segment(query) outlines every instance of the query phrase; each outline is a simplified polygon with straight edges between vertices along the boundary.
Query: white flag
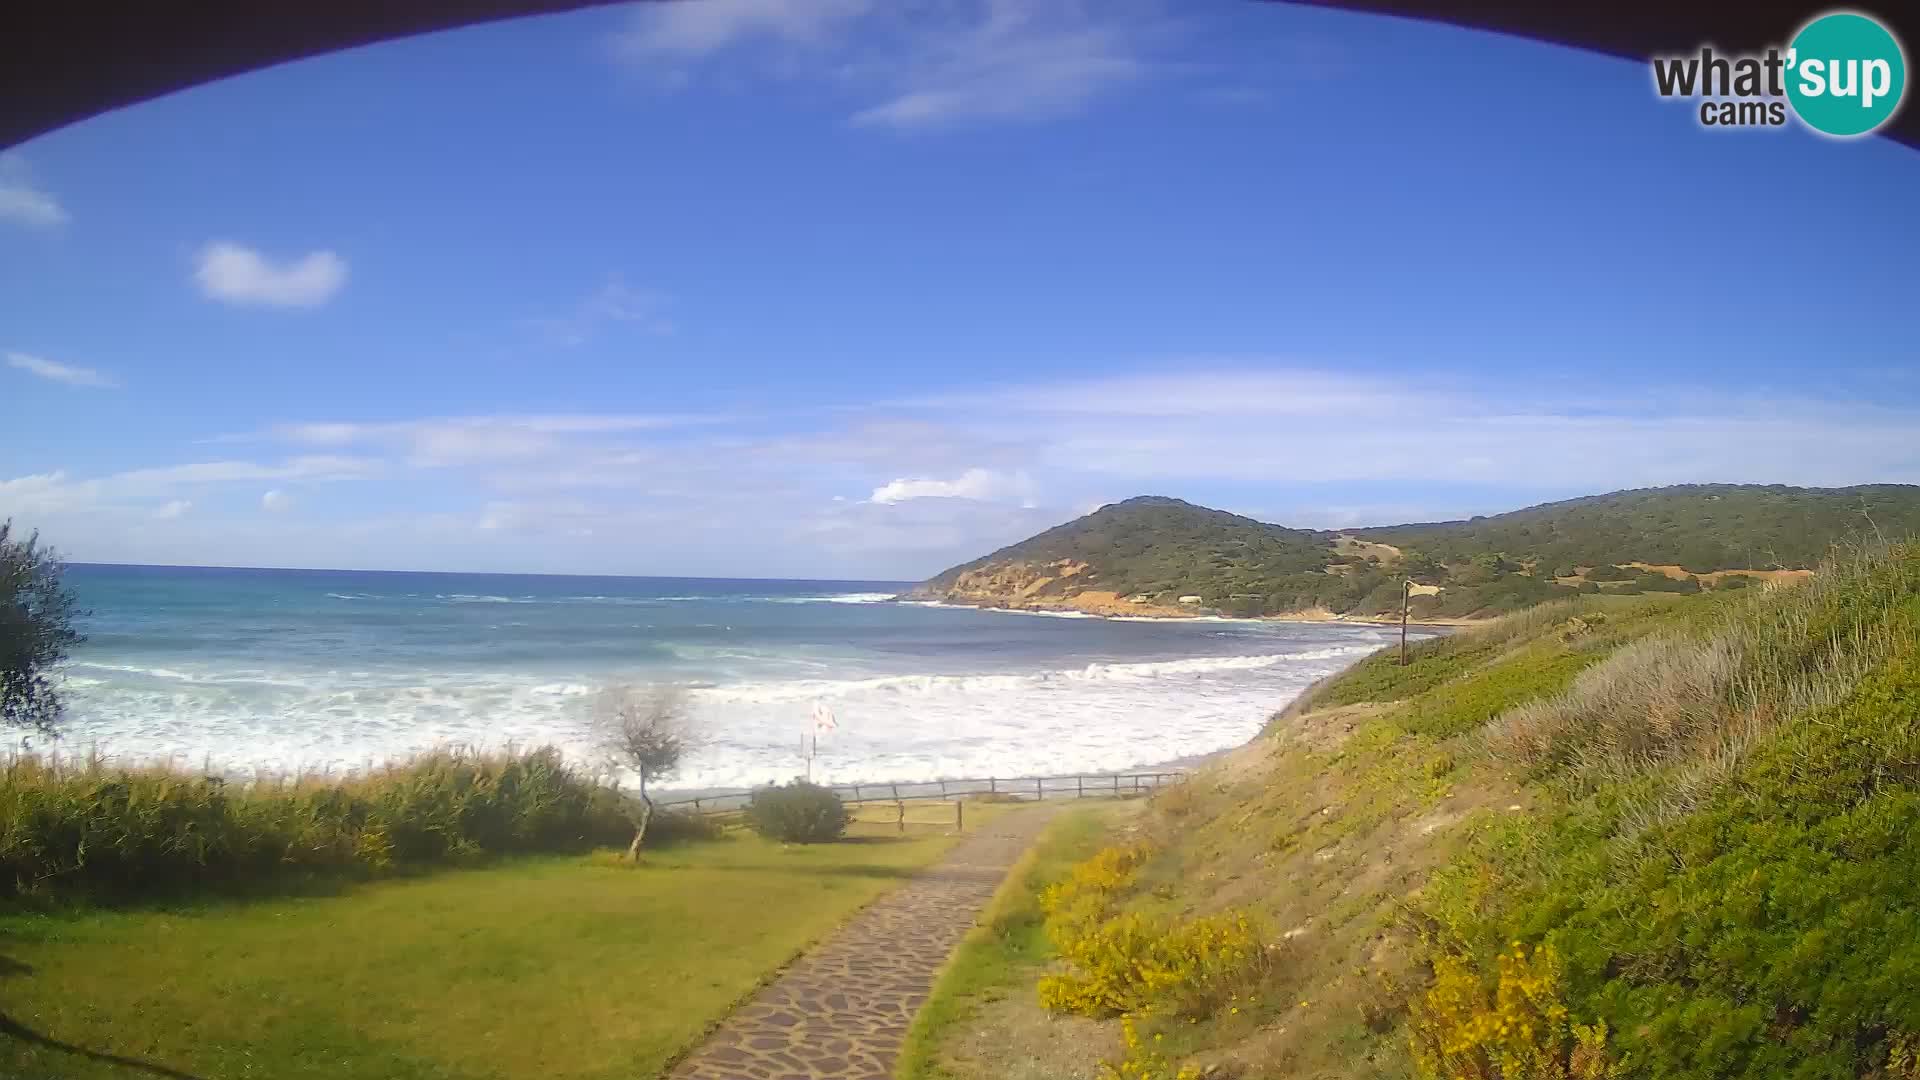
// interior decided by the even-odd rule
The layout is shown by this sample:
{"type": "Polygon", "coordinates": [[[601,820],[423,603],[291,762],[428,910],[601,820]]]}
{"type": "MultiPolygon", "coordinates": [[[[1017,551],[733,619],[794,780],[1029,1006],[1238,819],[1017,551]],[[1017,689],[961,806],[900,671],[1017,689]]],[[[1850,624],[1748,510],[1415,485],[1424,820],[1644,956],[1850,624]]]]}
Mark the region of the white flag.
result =
{"type": "Polygon", "coordinates": [[[829,733],[836,730],[837,726],[833,712],[825,703],[817,701],[813,706],[812,715],[815,734],[829,733]]]}

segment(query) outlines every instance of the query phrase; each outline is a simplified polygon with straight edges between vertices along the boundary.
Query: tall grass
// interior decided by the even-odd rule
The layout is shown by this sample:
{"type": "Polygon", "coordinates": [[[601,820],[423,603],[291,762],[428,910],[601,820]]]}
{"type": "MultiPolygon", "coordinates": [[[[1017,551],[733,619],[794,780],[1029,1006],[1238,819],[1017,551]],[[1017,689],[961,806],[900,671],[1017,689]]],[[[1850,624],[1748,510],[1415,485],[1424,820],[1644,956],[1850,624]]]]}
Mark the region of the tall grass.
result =
{"type": "Polygon", "coordinates": [[[348,776],[309,774],[232,781],[170,766],[115,767],[99,759],[20,754],[0,762],[0,897],[38,894],[125,898],[252,882],[292,872],[382,873],[400,867],[441,863],[484,854],[564,850],[625,842],[632,832],[617,792],[574,768],[554,748],[486,753],[449,748],[348,776]]]}
{"type": "Polygon", "coordinates": [[[1912,606],[1920,600],[1920,546],[1905,544],[1838,554],[1807,582],[1746,595],[1708,635],[1664,634],[1628,644],[1578,677],[1566,693],[1510,709],[1491,724],[1488,734],[1493,747],[1543,774],[1561,777],[1583,792],[1629,782],[1670,765],[1678,770],[1665,779],[1663,804],[1644,816],[1650,820],[1686,810],[1758,740],[1781,724],[1837,704],[1914,637],[1912,606]]]}

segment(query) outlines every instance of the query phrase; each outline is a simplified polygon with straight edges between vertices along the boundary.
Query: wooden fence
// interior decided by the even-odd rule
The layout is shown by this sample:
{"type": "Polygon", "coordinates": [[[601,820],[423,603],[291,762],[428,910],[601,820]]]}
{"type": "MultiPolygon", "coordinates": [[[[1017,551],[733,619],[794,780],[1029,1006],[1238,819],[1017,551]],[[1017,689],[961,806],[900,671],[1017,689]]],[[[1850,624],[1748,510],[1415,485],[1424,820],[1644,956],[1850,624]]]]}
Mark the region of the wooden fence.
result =
{"type": "MultiPolygon", "coordinates": [[[[1186,779],[1185,772],[1162,771],[944,780],[922,782],[833,785],[828,788],[853,807],[873,803],[902,804],[919,800],[952,801],[981,796],[1023,800],[1058,798],[1114,797],[1142,794],[1186,779]]],[[[752,801],[752,791],[656,800],[656,807],[694,813],[733,813],[744,809],[752,801]]]]}

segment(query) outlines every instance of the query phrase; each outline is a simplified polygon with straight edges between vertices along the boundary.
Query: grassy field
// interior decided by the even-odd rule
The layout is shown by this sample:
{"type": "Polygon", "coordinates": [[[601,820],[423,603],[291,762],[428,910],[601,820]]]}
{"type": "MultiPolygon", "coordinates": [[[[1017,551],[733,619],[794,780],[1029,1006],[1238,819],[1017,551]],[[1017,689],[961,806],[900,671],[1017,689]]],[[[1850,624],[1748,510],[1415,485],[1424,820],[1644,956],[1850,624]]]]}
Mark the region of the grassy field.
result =
{"type": "MultiPolygon", "coordinates": [[[[747,835],[655,851],[637,868],[601,855],[517,857],[486,867],[348,887],[334,894],[246,902],[218,901],[158,910],[94,910],[64,914],[0,914],[0,1077],[381,1078],[638,1078],[652,1075],[774,970],[870,900],[946,851],[953,839],[924,831],[919,836],[860,835],[840,843],[786,849],[747,835]]],[[[969,829],[995,808],[968,807],[969,829]]]]}
{"type": "Polygon", "coordinates": [[[982,1006],[1012,994],[1030,994],[1034,973],[1050,956],[1038,894],[1048,885],[1064,877],[1075,863],[1091,856],[1104,842],[1120,803],[1071,810],[1054,820],[1033,847],[1011,870],[975,929],[955,952],[909,1032],[894,1074],[900,1080],[945,1080],[954,1074],[941,1063],[941,1042],[957,1028],[973,1020],[982,1006]]]}

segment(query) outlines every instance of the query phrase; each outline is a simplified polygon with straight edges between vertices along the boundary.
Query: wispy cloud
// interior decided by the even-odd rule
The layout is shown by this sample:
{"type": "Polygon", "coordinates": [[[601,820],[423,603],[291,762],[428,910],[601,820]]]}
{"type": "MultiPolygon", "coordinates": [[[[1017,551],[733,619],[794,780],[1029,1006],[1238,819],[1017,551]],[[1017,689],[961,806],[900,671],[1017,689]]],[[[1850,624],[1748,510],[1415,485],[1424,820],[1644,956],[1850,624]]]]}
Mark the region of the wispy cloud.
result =
{"type": "Polygon", "coordinates": [[[616,274],[561,316],[530,319],[527,324],[541,336],[558,345],[577,346],[592,340],[607,328],[623,326],[642,334],[661,336],[672,334],[676,327],[667,314],[673,300],[666,292],[629,286],[616,274]]]}
{"type": "Polygon", "coordinates": [[[18,154],[0,154],[0,221],[36,228],[51,228],[66,224],[70,215],[54,196],[39,188],[31,181],[26,163],[18,154]]]}
{"type": "Polygon", "coordinates": [[[1157,55],[1168,26],[1148,0],[945,0],[899,5],[862,0],[716,0],[712,2],[640,5],[614,43],[616,54],[674,86],[695,77],[698,65],[726,54],[757,49],[733,70],[782,80],[805,79],[856,100],[848,119],[858,126],[899,130],[920,130],[971,121],[1027,119],[1075,112],[1161,66],[1157,55]]]}
{"type": "Polygon", "coordinates": [[[345,260],[331,250],[319,250],[294,258],[277,261],[242,245],[224,241],[207,244],[197,255],[195,277],[204,295],[229,304],[294,308],[319,306],[329,301],[344,285],[349,271],[345,260]]]}
{"type": "Polygon", "coordinates": [[[264,510],[276,513],[285,511],[291,507],[293,502],[292,497],[283,491],[276,489],[265,491],[261,499],[261,505],[264,510]]]}
{"type": "Polygon", "coordinates": [[[1078,4],[993,0],[974,20],[914,39],[896,62],[875,64],[873,68],[890,87],[887,99],[856,111],[851,120],[857,125],[906,129],[934,127],[969,120],[1043,117],[1077,111],[1102,95],[1142,77],[1150,68],[1149,52],[1159,27],[1120,3],[1085,6],[1078,4]]]}
{"type": "Polygon", "coordinates": [[[368,422],[340,421],[301,422],[276,425],[265,432],[264,437],[314,447],[343,447],[361,445],[400,450],[409,464],[425,468],[519,461],[550,454],[573,437],[654,431],[721,422],[725,417],[699,414],[608,414],[542,414],[454,417],[368,422]]]}
{"type": "Polygon", "coordinates": [[[31,227],[53,227],[69,221],[69,215],[57,200],[49,194],[27,185],[24,181],[0,179],[0,219],[31,227]]]}
{"type": "Polygon", "coordinates": [[[94,388],[117,388],[120,384],[114,378],[91,368],[63,363],[24,353],[8,352],[5,357],[9,367],[25,371],[38,377],[75,386],[94,388]]]}
{"type": "Polygon", "coordinates": [[[84,479],[75,478],[63,469],[0,481],[0,503],[23,513],[55,513],[102,507],[149,507],[161,518],[175,518],[185,513],[191,502],[177,497],[180,493],[240,484],[267,482],[321,483],[366,478],[382,471],[382,463],[369,458],[334,455],[305,455],[274,462],[230,460],[191,463],[135,469],[84,479]],[[152,509],[155,499],[164,501],[152,509]]]}
{"type": "Polygon", "coordinates": [[[164,503],[153,512],[153,517],[158,520],[176,520],[185,516],[193,505],[190,500],[176,499],[164,503]]]}
{"type": "Polygon", "coordinates": [[[1005,473],[977,467],[966,469],[952,479],[920,478],[897,478],[875,488],[869,498],[872,503],[886,505],[927,498],[954,498],[986,501],[991,500],[1017,499],[1025,506],[1033,506],[1035,487],[1031,477],[1024,470],[1005,473]]]}
{"type": "Polygon", "coordinates": [[[1500,382],[1407,375],[1389,380],[1335,365],[1251,359],[1189,362],[1142,373],[979,387],[899,401],[761,415],[582,412],[375,420],[337,419],[269,427],[245,439],[310,451],[297,457],[167,464],[88,479],[51,471],[0,481],[0,506],[39,526],[66,512],[70,535],[104,538],[94,556],[174,559],[197,536],[210,559],[259,563],[301,558],[313,565],[390,565],[626,572],[743,573],[914,578],[978,555],[1103,503],[1143,492],[1176,495],[1296,526],[1348,526],[1479,514],[1569,495],[1673,482],[1742,481],[1832,485],[1920,481],[1920,405],[1872,404],[1803,392],[1776,397],[1670,384],[1659,397],[1597,395],[1591,382],[1500,382]],[[271,515],[272,491],[302,501],[309,484],[372,476],[363,516],[303,529],[299,514],[271,515]],[[191,500],[192,515],[147,541],[139,524],[191,500]]]}
{"type": "Polygon", "coordinates": [[[744,41],[762,38],[791,43],[819,42],[842,23],[871,11],[875,0],[702,0],[693,2],[643,4],[636,6],[631,23],[615,37],[616,51],[629,58],[666,57],[700,58],[744,41]]]}

